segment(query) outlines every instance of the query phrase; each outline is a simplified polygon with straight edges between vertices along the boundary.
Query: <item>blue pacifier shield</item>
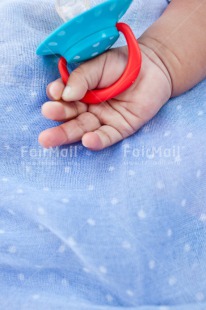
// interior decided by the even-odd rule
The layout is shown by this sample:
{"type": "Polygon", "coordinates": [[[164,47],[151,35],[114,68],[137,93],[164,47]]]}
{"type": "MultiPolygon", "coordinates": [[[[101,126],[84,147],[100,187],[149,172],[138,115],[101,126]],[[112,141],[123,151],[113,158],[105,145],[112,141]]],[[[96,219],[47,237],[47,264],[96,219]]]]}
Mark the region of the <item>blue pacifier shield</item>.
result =
{"type": "Polygon", "coordinates": [[[125,13],[132,2],[132,0],[109,0],[85,12],[71,20],[65,23],[53,32],[45,41],[41,43],[37,50],[37,55],[46,55],[57,54],[65,58],[68,63],[77,63],[85,61],[105,52],[107,50],[116,42],[119,37],[119,33],[116,27],[116,24],[125,13]]]}

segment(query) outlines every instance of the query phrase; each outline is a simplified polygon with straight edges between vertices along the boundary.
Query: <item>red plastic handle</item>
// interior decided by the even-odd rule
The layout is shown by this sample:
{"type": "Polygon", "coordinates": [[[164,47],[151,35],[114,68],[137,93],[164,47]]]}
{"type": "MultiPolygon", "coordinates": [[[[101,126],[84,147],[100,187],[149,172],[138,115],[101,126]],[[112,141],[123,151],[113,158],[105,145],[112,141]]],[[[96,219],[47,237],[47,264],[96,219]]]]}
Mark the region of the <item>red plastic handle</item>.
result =
{"type": "MultiPolygon", "coordinates": [[[[81,101],[87,104],[97,104],[105,101],[115,97],[130,87],[135,81],[139,73],[141,68],[142,58],[140,49],[137,40],[134,35],[131,29],[127,24],[123,23],[116,23],[117,30],[123,33],[126,39],[128,46],[128,62],[125,71],[117,81],[109,87],[101,89],[89,90],[81,101]]],[[[66,85],[68,81],[70,75],[67,68],[67,61],[62,57],[61,57],[58,65],[61,76],[64,83],[66,85]]]]}

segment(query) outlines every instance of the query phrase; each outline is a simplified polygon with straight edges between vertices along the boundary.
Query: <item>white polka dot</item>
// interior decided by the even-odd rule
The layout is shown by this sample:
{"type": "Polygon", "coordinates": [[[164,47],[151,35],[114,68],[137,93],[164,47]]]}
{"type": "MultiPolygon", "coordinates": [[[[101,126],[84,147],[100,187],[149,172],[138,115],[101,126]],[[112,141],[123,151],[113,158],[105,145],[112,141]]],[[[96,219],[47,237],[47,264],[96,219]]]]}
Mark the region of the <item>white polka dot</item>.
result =
{"type": "Polygon", "coordinates": [[[36,91],[31,91],[30,95],[32,96],[30,97],[36,97],[38,95],[36,91]]]}
{"type": "Polygon", "coordinates": [[[10,215],[15,215],[15,213],[12,209],[8,209],[8,213],[12,214],[10,215]]]}
{"type": "Polygon", "coordinates": [[[59,44],[56,42],[51,42],[47,45],[52,46],[57,46],[59,44]]]}
{"type": "Polygon", "coordinates": [[[181,202],[181,206],[184,207],[186,206],[186,201],[187,203],[186,199],[183,199],[181,202]]]}
{"type": "Polygon", "coordinates": [[[200,178],[201,174],[201,170],[199,170],[201,169],[197,170],[196,175],[197,178],[200,178]]]}
{"type": "Polygon", "coordinates": [[[66,249],[66,247],[63,243],[58,249],[59,254],[60,253],[64,253],[66,249]]]}
{"type": "Polygon", "coordinates": [[[134,296],[134,292],[132,290],[128,289],[127,291],[126,289],[126,294],[131,297],[133,297],[134,296]]]}
{"type": "Polygon", "coordinates": [[[107,36],[104,32],[102,35],[102,38],[106,38],[107,36]]]}
{"type": "Polygon", "coordinates": [[[165,183],[164,185],[163,181],[159,181],[156,183],[156,187],[160,190],[164,189],[165,187],[165,183]]]}
{"type": "Polygon", "coordinates": [[[4,177],[1,179],[3,182],[8,182],[8,178],[4,177]]]}
{"type": "Polygon", "coordinates": [[[31,172],[32,170],[32,168],[28,166],[26,166],[25,169],[27,173],[31,172]]]}
{"type": "Polygon", "coordinates": [[[35,269],[36,268],[40,269],[44,267],[41,265],[35,265],[35,269]]]}
{"type": "Polygon", "coordinates": [[[187,134],[187,138],[190,139],[193,137],[193,132],[192,134],[191,132],[187,134]]]}
{"type": "Polygon", "coordinates": [[[191,248],[190,244],[186,243],[184,246],[184,251],[186,252],[190,252],[191,248]]]}
{"type": "Polygon", "coordinates": [[[115,9],[116,5],[116,3],[115,3],[111,5],[109,9],[111,11],[113,11],[115,9]]]}
{"type": "Polygon", "coordinates": [[[150,131],[150,126],[149,125],[145,125],[142,129],[142,131],[146,133],[150,131]]]}
{"type": "Polygon", "coordinates": [[[44,187],[43,190],[43,191],[48,192],[50,189],[48,187],[44,187]]]}
{"type": "Polygon", "coordinates": [[[8,248],[8,252],[13,254],[17,252],[17,250],[15,246],[11,246],[8,248]]]}
{"type": "Polygon", "coordinates": [[[105,296],[107,301],[110,302],[114,301],[113,300],[113,297],[109,294],[108,294],[105,296]]]}
{"type": "Polygon", "coordinates": [[[44,208],[40,207],[39,207],[37,211],[39,215],[45,215],[45,211],[44,208]]]}
{"type": "Polygon", "coordinates": [[[8,106],[6,109],[7,112],[11,112],[13,109],[13,107],[12,106],[8,106]]]}
{"type": "Polygon", "coordinates": [[[29,127],[27,126],[29,125],[24,125],[21,127],[22,131],[27,131],[29,127]]]}
{"type": "Polygon", "coordinates": [[[145,211],[144,210],[140,210],[138,213],[138,217],[141,219],[145,219],[147,217],[145,211]]]}
{"type": "Polygon", "coordinates": [[[76,23],[80,24],[81,23],[83,22],[84,18],[85,17],[81,16],[76,19],[76,23]]]}
{"type": "Polygon", "coordinates": [[[195,297],[196,297],[196,300],[200,302],[202,302],[203,301],[205,297],[203,293],[202,292],[198,292],[195,297]]]}
{"type": "Polygon", "coordinates": [[[78,56],[76,56],[72,59],[77,60],[81,58],[81,57],[77,55],[78,56]]]}
{"type": "Polygon", "coordinates": [[[4,230],[0,229],[0,234],[4,234],[6,232],[4,230]]]}
{"type": "Polygon", "coordinates": [[[70,173],[71,169],[70,167],[65,167],[64,171],[65,169],[65,173],[70,173]]]}
{"type": "Polygon", "coordinates": [[[127,241],[123,241],[122,244],[122,248],[126,249],[130,249],[131,248],[131,244],[127,241]]]}
{"type": "Polygon", "coordinates": [[[154,269],[156,264],[154,260],[151,260],[149,263],[149,267],[152,271],[154,269]]]}
{"type": "Polygon", "coordinates": [[[56,35],[61,36],[65,36],[66,32],[67,31],[61,31],[56,35]]]}
{"type": "Polygon", "coordinates": [[[65,198],[64,198],[60,201],[64,204],[68,204],[69,203],[69,199],[65,198]]]}
{"type": "Polygon", "coordinates": [[[100,11],[95,11],[95,15],[94,13],[95,17],[99,17],[102,13],[102,10],[98,10],[100,11]]]}
{"type": "Polygon", "coordinates": [[[171,131],[167,131],[164,133],[164,137],[167,137],[171,135],[171,131]]]}
{"type": "Polygon", "coordinates": [[[89,185],[88,188],[89,191],[93,191],[94,189],[94,185],[89,185]]]}
{"type": "Polygon", "coordinates": [[[199,110],[197,114],[199,115],[197,116],[201,116],[205,113],[204,112],[200,110],[200,112],[199,110]]]}
{"type": "Polygon", "coordinates": [[[91,156],[92,154],[92,152],[88,150],[87,149],[86,154],[87,156],[91,156]]]}
{"type": "Polygon", "coordinates": [[[87,223],[91,226],[95,226],[96,224],[95,220],[94,220],[91,218],[90,217],[87,221],[87,223]]]}
{"type": "Polygon", "coordinates": [[[134,176],[136,174],[135,171],[131,170],[129,170],[128,173],[130,176],[134,176]]]}
{"type": "Polygon", "coordinates": [[[124,12],[123,10],[118,16],[118,20],[119,19],[123,16],[124,12]]]}
{"type": "Polygon", "coordinates": [[[99,46],[100,44],[100,42],[97,43],[92,46],[95,48],[99,46]]]}
{"type": "Polygon", "coordinates": [[[24,281],[25,279],[25,278],[24,274],[20,273],[19,275],[18,273],[18,278],[20,281],[24,281]]]}
{"type": "Polygon", "coordinates": [[[4,147],[6,150],[10,150],[10,145],[6,144],[5,143],[4,147]]]}
{"type": "Polygon", "coordinates": [[[111,40],[115,39],[114,38],[114,36],[112,36],[108,39],[111,40]]]}
{"type": "Polygon", "coordinates": [[[67,280],[67,278],[66,280],[65,278],[61,280],[61,284],[64,286],[67,286],[69,284],[67,280]]]}
{"type": "Polygon", "coordinates": [[[76,242],[73,237],[69,237],[67,241],[68,241],[68,244],[72,247],[76,246],[76,242]]]}
{"type": "Polygon", "coordinates": [[[169,229],[167,231],[167,236],[170,237],[172,236],[172,231],[173,230],[169,229]]]}
{"type": "Polygon", "coordinates": [[[32,299],[37,300],[41,297],[39,296],[41,295],[35,294],[33,296],[32,294],[32,299]]]}
{"type": "Polygon", "coordinates": [[[19,189],[17,189],[16,193],[19,194],[23,194],[24,192],[21,188],[19,189]]]}
{"type": "Polygon", "coordinates": [[[168,282],[170,286],[174,286],[177,282],[177,279],[174,277],[170,277],[168,281],[168,282]]]}
{"type": "Polygon", "coordinates": [[[199,219],[201,220],[199,221],[206,222],[206,213],[203,213],[201,214],[199,219]]]}
{"type": "Polygon", "coordinates": [[[101,267],[100,265],[99,270],[102,274],[106,274],[107,272],[107,271],[106,267],[102,266],[101,267]]]}
{"type": "Polygon", "coordinates": [[[115,170],[116,169],[112,166],[110,166],[108,170],[111,172],[115,170]]]}
{"type": "Polygon", "coordinates": [[[93,57],[94,57],[98,55],[98,52],[96,52],[91,55],[93,57]]]}
{"type": "Polygon", "coordinates": [[[113,205],[117,205],[119,201],[118,200],[117,198],[113,198],[111,201],[112,206],[113,205]]]}
{"type": "Polygon", "coordinates": [[[179,104],[177,107],[177,110],[181,110],[182,108],[181,104],[180,106],[179,104]]]}

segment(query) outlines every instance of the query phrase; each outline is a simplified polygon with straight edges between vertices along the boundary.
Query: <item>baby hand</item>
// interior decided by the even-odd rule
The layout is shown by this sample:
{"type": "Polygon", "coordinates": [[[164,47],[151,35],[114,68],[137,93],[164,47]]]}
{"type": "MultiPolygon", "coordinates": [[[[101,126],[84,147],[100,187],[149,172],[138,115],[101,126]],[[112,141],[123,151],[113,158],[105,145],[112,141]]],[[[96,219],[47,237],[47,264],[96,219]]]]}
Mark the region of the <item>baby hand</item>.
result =
{"type": "Polygon", "coordinates": [[[139,76],[133,85],[123,93],[112,99],[97,105],[88,105],[81,102],[88,89],[102,88],[107,87],[114,83],[122,74],[127,63],[127,47],[113,49],[102,55],[81,65],[70,76],[67,87],[66,88],[60,78],[47,86],[47,94],[51,101],[45,103],[42,108],[42,112],[45,117],[57,121],[63,121],[64,123],[54,128],[47,129],[40,134],[39,139],[40,144],[46,148],[53,147],[76,142],[82,140],[83,145],[92,150],[101,150],[112,145],[133,134],[152,118],[169,99],[172,92],[172,83],[167,69],[159,58],[152,50],[145,46],[140,44],[142,55],[142,67],[139,76]]]}

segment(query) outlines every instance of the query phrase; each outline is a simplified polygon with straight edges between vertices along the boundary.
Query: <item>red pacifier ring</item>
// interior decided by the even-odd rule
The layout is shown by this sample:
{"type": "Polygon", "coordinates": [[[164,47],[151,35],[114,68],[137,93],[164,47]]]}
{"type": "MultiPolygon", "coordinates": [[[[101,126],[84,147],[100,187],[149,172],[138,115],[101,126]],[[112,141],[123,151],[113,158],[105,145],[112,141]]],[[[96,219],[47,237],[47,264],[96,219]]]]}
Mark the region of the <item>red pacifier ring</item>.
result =
{"type": "MultiPolygon", "coordinates": [[[[113,84],[107,88],[97,89],[87,91],[86,95],[80,100],[87,104],[97,104],[105,101],[115,97],[130,87],[136,80],[141,68],[142,58],[140,49],[137,40],[134,35],[131,29],[127,24],[123,23],[117,23],[116,26],[118,31],[122,32],[124,35],[128,45],[128,62],[124,72],[118,80],[113,84]]],[[[61,56],[58,66],[60,74],[64,84],[67,85],[68,80],[70,75],[67,66],[67,62],[65,58],[61,56]]]]}

